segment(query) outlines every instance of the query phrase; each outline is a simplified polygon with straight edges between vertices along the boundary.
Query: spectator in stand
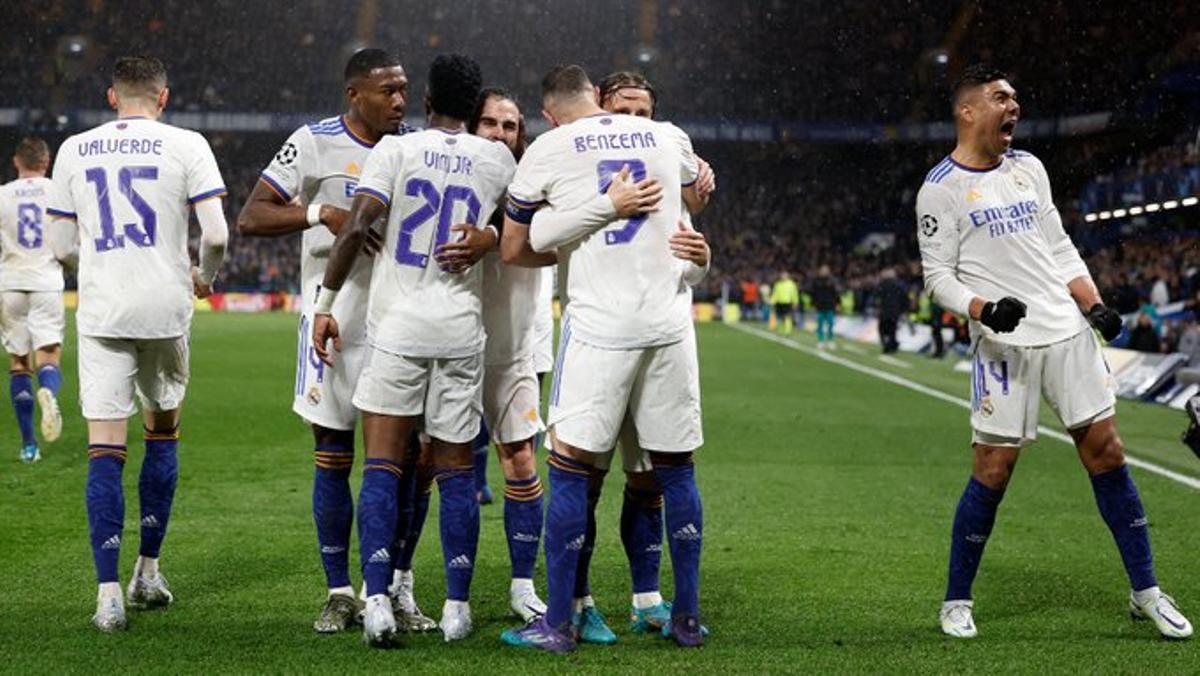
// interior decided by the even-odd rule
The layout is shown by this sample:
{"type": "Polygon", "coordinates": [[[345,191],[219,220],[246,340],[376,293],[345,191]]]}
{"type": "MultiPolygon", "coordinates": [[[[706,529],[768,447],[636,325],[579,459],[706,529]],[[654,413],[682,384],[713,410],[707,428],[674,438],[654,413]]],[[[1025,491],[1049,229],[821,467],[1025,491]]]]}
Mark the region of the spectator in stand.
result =
{"type": "Polygon", "coordinates": [[[817,314],[816,332],[818,343],[818,349],[836,349],[836,344],[834,340],[834,332],[835,314],[838,306],[839,290],[828,265],[821,265],[809,288],[809,294],[817,314]]]}
{"type": "Polygon", "coordinates": [[[1137,351],[1151,353],[1158,353],[1161,349],[1161,342],[1158,334],[1154,327],[1152,319],[1147,313],[1142,312],[1138,315],[1135,328],[1131,332],[1128,348],[1137,351]]]}

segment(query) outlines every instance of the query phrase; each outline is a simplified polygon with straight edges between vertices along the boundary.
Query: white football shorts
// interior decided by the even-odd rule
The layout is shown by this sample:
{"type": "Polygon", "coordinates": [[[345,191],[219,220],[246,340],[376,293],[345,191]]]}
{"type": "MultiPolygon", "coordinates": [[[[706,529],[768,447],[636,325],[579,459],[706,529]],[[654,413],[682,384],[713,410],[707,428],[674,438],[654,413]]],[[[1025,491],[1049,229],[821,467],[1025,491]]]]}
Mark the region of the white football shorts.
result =
{"type": "Polygon", "coordinates": [[[1069,339],[1048,345],[1033,347],[1007,345],[985,337],[980,338],[975,348],[973,361],[971,422],[974,442],[990,445],[1024,447],[1036,440],[1041,394],[1067,429],[1076,429],[1115,415],[1115,383],[1103,358],[1098,341],[1090,328],[1069,339]]]}
{"type": "Polygon", "coordinates": [[[293,411],[309,423],[336,430],[354,430],[358,412],[351,401],[360,375],[367,346],[343,340],[343,351],[333,351],[334,366],[329,367],[320,360],[312,343],[312,312],[306,307],[299,323],[295,386],[294,390],[293,411]]]}
{"type": "Polygon", "coordinates": [[[545,429],[539,413],[540,388],[532,357],[521,361],[504,364],[487,364],[484,368],[483,391],[483,405],[484,417],[492,439],[495,443],[511,443],[529,439],[545,429]]]}
{"type": "Polygon", "coordinates": [[[548,424],[557,439],[576,448],[596,453],[608,453],[615,447],[627,413],[631,421],[637,444],[641,449],[659,452],[690,452],[703,445],[700,400],[699,372],[694,331],[689,331],[683,339],[672,344],[638,349],[602,349],[574,339],[568,322],[563,329],[551,388],[548,424]]]}
{"type": "Polygon", "coordinates": [[[62,292],[0,291],[0,334],[5,350],[10,354],[21,356],[29,354],[33,350],[63,343],[65,321],[62,292]]]}
{"type": "Polygon", "coordinates": [[[364,365],[353,398],[353,405],[364,412],[398,416],[424,416],[423,430],[429,437],[452,443],[469,443],[479,434],[482,411],[483,354],[454,358],[405,357],[368,346],[364,365]]]}
{"type": "Polygon", "coordinates": [[[135,392],[144,410],[156,412],[174,410],[183,403],[189,378],[189,344],[187,336],[157,339],[110,338],[79,335],[78,362],[81,408],[87,420],[106,420],[125,419],[135,413],[134,398],[135,392]]]}

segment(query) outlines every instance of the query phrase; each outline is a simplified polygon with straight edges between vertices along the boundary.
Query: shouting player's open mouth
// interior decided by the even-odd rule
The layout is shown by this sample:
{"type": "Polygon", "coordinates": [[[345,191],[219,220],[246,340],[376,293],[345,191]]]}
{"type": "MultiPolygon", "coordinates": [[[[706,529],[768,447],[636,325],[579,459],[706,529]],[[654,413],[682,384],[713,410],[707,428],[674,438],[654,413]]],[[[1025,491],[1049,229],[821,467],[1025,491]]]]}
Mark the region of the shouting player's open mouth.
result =
{"type": "Polygon", "coordinates": [[[1012,142],[1015,129],[1017,122],[1017,118],[1014,116],[1004,121],[1000,126],[1000,135],[1006,146],[1010,146],[1012,142]]]}

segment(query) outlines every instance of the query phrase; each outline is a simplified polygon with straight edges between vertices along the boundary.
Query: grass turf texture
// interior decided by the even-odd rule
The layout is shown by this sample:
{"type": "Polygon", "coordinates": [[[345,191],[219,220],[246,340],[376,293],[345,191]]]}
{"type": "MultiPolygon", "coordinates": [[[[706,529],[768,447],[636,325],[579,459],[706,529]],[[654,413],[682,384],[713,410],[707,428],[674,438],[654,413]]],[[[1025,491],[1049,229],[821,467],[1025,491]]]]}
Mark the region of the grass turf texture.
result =
{"type": "MultiPolygon", "coordinates": [[[[515,623],[507,609],[508,568],[500,501],[485,508],[472,603],[477,628],[468,640],[445,645],[439,635],[407,637],[398,651],[368,651],[356,632],[320,637],[310,629],[324,594],[310,511],[311,441],[307,428],[290,413],[295,317],[284,315],[200,315],[192,333],[192,381],[184,415],[180,481],[162,565],[178,601],[166,611],[130,613],[130,632],[107,637],[90,628],[95,589],[82,492],[86,476],[85,429],[78,413],[73,333],[64,356],[64,434],[33,467],[18,464],[15,422],[7,409],[0,416],[0,554],[4,672],[277,672],[388,669],[467,673],[553,672],[568,666],[611,672],[676,671],[1105,671],[1194,672],[1200,662],[1200,644],[1163,642],[1148,623],[1131,623],[1126,614],[1127,580],[1074,451],[1058,441],[1043,440],[1025,453],[1010,487],[976,585],[979,639],[963,642],[942,637],[937,625],[953,511],[970,467],[966,410],[721,325],[699,325],[707,444],[697,464],[707,515],[701,603],[712,634],[705,649],[688,651],[627,631],[628,575],[618,531],[621,479],[611,475],[598,515],[599,541],[592,567],[593,594],[621,639],[615,647],[587,646],[565,658],[503,647],[497,634],[515,623]]],[[[1133,470],[1151,521],[1158,571],[1166,589],[1200,620],[1200,533],[1194,527],[1200,492],[1143,471],[1133,470]]],[[[1200,465],[1176,440],[1185,420],[1180,412],[1122,402],[1119,420],[1131,453],[1195,476],[1200,465]]],[[[417,557],[417,596],[427,614],[438,616],[444,591],[435,502],[417,557]]],[[[967,397],[967,377],[927,358],[900,356],[911,368],[878,362],[869,346],[843,356],[967,397]]],[[[137,551],[137,477],[142,455],[140,432],[133,433],[125,476],[127,514],[121,573],[126,583],[137,551]]],[[[669,558],[664,554],[663,594],[670,592],[669,558]]],[[[494,459],[489,466],[493,491],[502,486],[494,459]]],[[[546,594],[541,561],[536,585],[546,594]]]]}

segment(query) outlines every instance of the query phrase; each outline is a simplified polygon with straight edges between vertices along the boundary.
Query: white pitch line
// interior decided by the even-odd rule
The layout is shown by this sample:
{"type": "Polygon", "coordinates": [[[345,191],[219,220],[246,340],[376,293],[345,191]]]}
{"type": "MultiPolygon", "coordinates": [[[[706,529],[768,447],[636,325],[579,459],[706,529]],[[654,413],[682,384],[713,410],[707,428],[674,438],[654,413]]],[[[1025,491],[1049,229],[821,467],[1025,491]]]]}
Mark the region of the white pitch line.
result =
{"type": "MultiPolygon", "coordinates": [[[[898,375],[804,346],[761,329],[734,324],[728,324],[733,329],[771,341],[809,355],[906,388],[970,410],[971,405],[969,401],[913,381],[898,375]]],[[[1200,479],[1166,468],[1155,463],[1131,456],[1127,452],[1126,457],[1127,464],[1161,476],[1196,490],[1200,490],[1200,479]]],[[[1038,430],[1040,434],[1074,446],[1074,441],[1068,434],[1039,424],[1038,430]]]]}
{"type": "Polygon", "coordinates": [[[895,366],[908,369],[912,368],[911,364],[895,357],[888,355],[882,355],[882,354],[877,357],[879,361],[895,366]]]}

